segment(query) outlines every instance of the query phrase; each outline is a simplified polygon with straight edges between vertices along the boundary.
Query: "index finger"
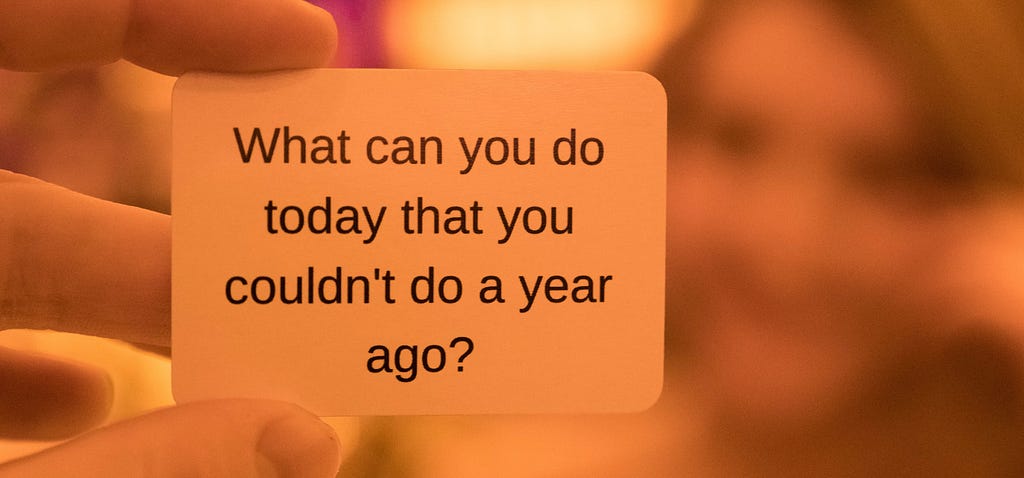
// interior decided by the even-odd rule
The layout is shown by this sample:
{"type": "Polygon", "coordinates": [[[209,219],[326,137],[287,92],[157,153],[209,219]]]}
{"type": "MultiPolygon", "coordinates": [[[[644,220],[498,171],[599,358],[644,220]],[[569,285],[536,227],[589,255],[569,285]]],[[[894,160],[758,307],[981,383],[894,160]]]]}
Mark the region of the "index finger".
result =
{"type": "Polygon", "coordinates": [[[31,178],[0,170],[0,330],[12,328],[52,329],[162,346],[170,345],[170,218],[162,214],[92,198],[31,178]]]}
{"type": "Polygon", "coordinates": [[[251,71],[320,66],[333,56],[337,37],[335,24],[328,13],[301,0],[3,0],[0,4],[0,68],[31,71],[107,63],[123,57],[141,66],[166,74],[176,75],[188,70],[251,71]]]}

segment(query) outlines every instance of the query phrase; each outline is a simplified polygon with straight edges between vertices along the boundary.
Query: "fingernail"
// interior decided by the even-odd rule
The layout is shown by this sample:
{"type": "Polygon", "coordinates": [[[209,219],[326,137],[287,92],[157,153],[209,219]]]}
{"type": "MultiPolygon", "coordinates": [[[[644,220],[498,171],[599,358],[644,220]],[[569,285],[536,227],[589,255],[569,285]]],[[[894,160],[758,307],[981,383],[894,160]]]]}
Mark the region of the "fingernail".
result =
{"type": "Polygon", "coordinates": [[[335,477],[340,465],[340,453],[338,437],[332,428],[312,415],[297,412],[270,422],[264,429],[257,445],[257,451],[270,462],[269,472],[262,476],[278,478],[335,477]]]}

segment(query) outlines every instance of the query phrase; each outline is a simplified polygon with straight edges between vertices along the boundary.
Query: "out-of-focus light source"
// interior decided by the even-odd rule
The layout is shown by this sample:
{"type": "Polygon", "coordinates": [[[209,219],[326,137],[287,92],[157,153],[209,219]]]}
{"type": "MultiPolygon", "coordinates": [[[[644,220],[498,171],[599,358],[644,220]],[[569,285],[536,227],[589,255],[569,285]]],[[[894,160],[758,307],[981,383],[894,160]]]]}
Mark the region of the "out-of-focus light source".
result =
{"type": "Polygon", "coordinates": [[[389,57],[395,66],[408,67],[460,68],[641,69],[651,62],[669,35],[686,23],[695,1],[686,0],[414,0],[389,3],[385,13],[386,43],[389,57]]]}

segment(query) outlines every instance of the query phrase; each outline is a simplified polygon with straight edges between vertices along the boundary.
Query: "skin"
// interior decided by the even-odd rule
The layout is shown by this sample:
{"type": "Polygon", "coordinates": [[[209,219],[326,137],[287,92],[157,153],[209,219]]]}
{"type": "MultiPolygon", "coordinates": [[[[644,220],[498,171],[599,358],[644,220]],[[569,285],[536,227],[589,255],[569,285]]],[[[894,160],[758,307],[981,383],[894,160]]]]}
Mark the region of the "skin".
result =
{"type": "MultiPolygon", "coordinates": [[[[50,329],[95,335],[166,348],[170,346],[170,217],[96,199],[21,175],[0,170],[0,330],[14,328],[50,329]]],[[[334,22],[327,13],[302,1],[180,0],[173,1],[83,0],[49,2],[13,0],[0,3],[0,68],[27,71],[56,70],[107,63],[123,57],[152,70],[171,75],[197,69],[242,72],[320,66],[332,57],[337,37],[334,22]]],[[[332,430],[307,412],[289,404],[254,400],[232,400],[178,406],[91,432],[35,456],[0,465],[0,476],[275,476],[334,476],[339,460],[337,439],[332,430]]],[[[62,360],[0,348],[0,436],[21,439],[56,439],[84,432],[103,419],[112,399],[109,383],[103,371],[62,360]]]]}
{"type": "MultiPolygon", "coordinates": [[[[903,183],[849,173],[876,170],[877,158],[902,159],[917,135],[906,88],[888,73],[888,65],[832,15],[792,2],[780,11],[749,10],[719,31],[721,51],[706,52],[701,92],[712,118],[748,117],[767,129],[767,140],[751,150],[702,132],[673,146],[683,159],[672,164],[672,280],[706,285],[700,346],[722,414],[784,427],[822,419],[907,349],[932,342],[918,334],[936,306],[948,315],[966,316],[982,307],[994,317],[1014,307],[1012,281],[995,282],[995,264],[1005,267],[1006,231],[1020,231],[1012,207],[965,215],[932,193],[929,179],[908,190],[894,187],[903,183]],[[953,305],[944,299],[969,289],[955,277],[970,277],[976,283],[1008,285],[1010,293],[986,286],[953,305]],[[804,61],[793,68],[778,69],[792,60],[804,61]],[[771,71],[755,85],[745,82],[771,71]]],[[[169,217],[93,199],[19,175],[0,174],[0,328],[49,328],[169,346],[169,217]]],[[[107,62],[123,56],[159,72],[174,74],[193,69],[244,71],[316,66],[330,57],[335,34],[328,18],[302,2],[173,1],[79,0],[55,4],[17,0],[0,3],[0,67],[28,70],[56,69],[107,62]]],[[[0,466],[1,476],[332,476],[338,462],[335,439],[310,415],[287,404],[250,401],[228,401],[180,406],[92,432],[40,454],[0,466]]],[[[0,351],[0,435],[19,438],[69,436],[88,428],[102,417],[111,398],[102,373],[79,365],[5,350],[0,351]],[[22,424],[14,417],[39,416],[22,424]]]]}
{"type": "Polygon", "coordinates": [[[1011,306],[1024,296],[1006,269],[1020,263],[1020,254],[996,240],[999,227],[1007,237],[1020,238],[1021,223],[1018,205],[975,196],[968,178],[949,174],[926,153],[914,95],[893,63],[830,9],[812,2],[778,1],[741,3],[715,26],[698,51],[693,96],[699,100],[697,118],[669,149],[677,151],[670,167],[670,282],[691,284],[688,293],[698,298],[691,306],[701,384],[718,419],[744,428],[788,432],[828,428],[856,407],[916,356],[927,355],[964,329],[981,325],[1018,341],[1021,337],[1011,306]]]}

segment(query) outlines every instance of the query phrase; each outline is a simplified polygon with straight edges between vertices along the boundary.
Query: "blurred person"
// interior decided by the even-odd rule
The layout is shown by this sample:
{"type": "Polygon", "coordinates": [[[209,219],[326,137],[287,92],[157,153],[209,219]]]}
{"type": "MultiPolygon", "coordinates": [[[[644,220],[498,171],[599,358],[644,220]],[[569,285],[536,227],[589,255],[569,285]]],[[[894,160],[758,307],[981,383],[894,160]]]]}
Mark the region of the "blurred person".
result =
{"type": "MultiPolygon", "coordinates": [[[[111,401],[109,380],[103,371],[77,363],[0,347],[0,437],[27,440],[53,440],[87,433],[38,454],[0,464],[0,477],[49,476],[210,476],[333,476],[338,467],[338,444],[335,432],[306,411],[286,403],[255,400],[226,400],[186,404],[88,432],[104,418],[111,401]]],[[[92,198],[25,176],[0,170],[0,329],[51,329],[100,336],[166,349],[170,345],[169,216],[92,198]]],[[[110,62],[122,57],[164,74],[176,75],[189,70],[260,71],[321,65],[333,56],[336,34],[333,20],[323,11],[297,0],[277,0],[258,2],[177,0],[168,2],[101,0],[46,2],[12,0],[0,3],[0,68],[25,71],[62,70],[110,62]]],[[[18,145],[4,142],[3,156],[19,155],[18,145]]],[[[70,162],[69,171],[82,166],[70,162]]]]}
{"type": "Polygon", "coordinates": [[[667,52],[656,72],[668,90],[670,116],[668,313],[669,347],[693,363],[692,386],[708,411],[712,450],[708,469],[725,476],[1024,476],[1024,432],[1021,364],[1024,357],[1024,40],[1024,6],[1020,2],[941,0],[731,0],[704,2],[694,23],[667,52]]]}
{"type": "MultiPolygon", "coordinates": [[[[778,1],[760,2],[719,1],[708,5],[694,29],[668,54],[661,76],[670,92],[675,158],[671,164],[670,323],[676,327],[670,346],[698,365],[692,380],[670,364],[666,393],[692,388],[706,394],[720,451],[700,475],[751,476],[1021,476],[1019,364],[1020,258],[1012,256],[1024,241],[1024,228],[1017,205],[1020,105],[1020,17],[983,3],[778,1]]],[[[0,327],[57,328],[167,346],[167,217],[95,201],[20,176],[1,175],[0,184],[0,327]],[[121,287],[124,276],[147,289],[118,298],[100,292],[121,287]]],[[[278,416],[295,417],[296,410],[276,404],[233,401],[181,407],[86,435],[48,453],[0,467],[0,476],[129,475],[200,475],[204,466],[221,467],[217,476],[245,476],[261,428],[278,416]]],[[[154,13],[132,22],[126,36],[157,29],[124,55],[169,74],[195,68],[234,70],[311,66],[324,59],[319,48],[262,54],[261,42],[315,41],[323,30],[302,19],[286,29],[254,28],[261,8],[244,7],[245,16],[226,20],[231,2],[177,2],[164,17],[154,13]]],[[[93,371],[0,351],[0,434],[11,436],[67,436],[87,427],[103,409],[103,379],[93,371]],[[41,432],[39,425],[53,416],[62,428],[41,432]],[[13,418],[33,415],[44,419],[22,425],[13,418]]],[[[121,54],[119,40],[97,47],[47,43],[39,18],[16,9],[44,12],[57,6],[4,3],[0,9],[0,67],[38,69],[105,60],[121,54]]],[[[637,450],[622,456],[670,463],[565,464],[533,471],[539,476],[565,475],[572,464],[581,476],[668,476],[686,474],[660,446],[656,455],[637,450]]],[[[594,439],[611,449],[649,437],[630,425],[612,429],[617,441],[594,439]]],[[[660,420],[675,402],[668,399],[643,420],[645,430],[678,425],[686,420],[660,420]]],[[[541,442],[574,441],[573,434],[558,431],[541,442]]],[[[304,447],[296,443],[276,449],[284,456],[304,447]]],[[[60,34],[83,36],[82,25],[64,31],[60,34]]],[[[481,449],[472,447],[461,459],[473,460],[481,449]]],[[[423,443],[439,441],[430,427],[423,443]]],[[[570,460],[597,460],[581,452],[570,460]]],[[[551,430],[544,421],[529,432],[551,430]]],[[[508,463],[527,459],[511,452],[508,463]]]]}

